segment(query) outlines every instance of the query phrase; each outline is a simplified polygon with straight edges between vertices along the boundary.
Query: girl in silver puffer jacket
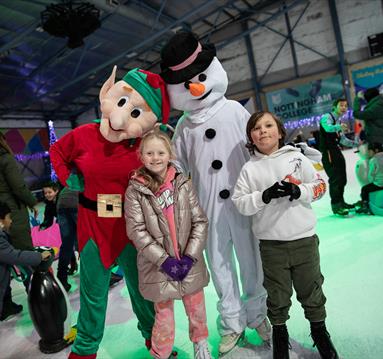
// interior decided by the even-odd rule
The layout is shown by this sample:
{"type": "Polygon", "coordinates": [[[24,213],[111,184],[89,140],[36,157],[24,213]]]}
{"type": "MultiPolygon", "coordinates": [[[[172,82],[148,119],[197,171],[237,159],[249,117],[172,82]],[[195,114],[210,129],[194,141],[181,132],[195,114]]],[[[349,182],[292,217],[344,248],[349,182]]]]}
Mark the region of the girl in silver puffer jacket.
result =
{"type": "Polygon", "coordinates": [[[157,359],[167,359],[172,351],[175,330],[174,319],[174,299],[182,299],[189,319],[189,327],[190,339],[194,344],[195,358],[204,359],[211,359],[206,339],[208,335],[203,287],[210,281],[203,255],[207,237],[208,220],[200,206],[190,180],[180,173],[169,163],[174,157],[170,140],[166,134],[156,130],[143,137],[140,146],[140,156],[144,166],[135,172],[131,180],[125,196],[125,214],[128,236],[134,243],[138,251],[137,263],[139,272],[139,288],[144,298],[154,302],[156,314],[152,335],[151,355],[157,359]]]}

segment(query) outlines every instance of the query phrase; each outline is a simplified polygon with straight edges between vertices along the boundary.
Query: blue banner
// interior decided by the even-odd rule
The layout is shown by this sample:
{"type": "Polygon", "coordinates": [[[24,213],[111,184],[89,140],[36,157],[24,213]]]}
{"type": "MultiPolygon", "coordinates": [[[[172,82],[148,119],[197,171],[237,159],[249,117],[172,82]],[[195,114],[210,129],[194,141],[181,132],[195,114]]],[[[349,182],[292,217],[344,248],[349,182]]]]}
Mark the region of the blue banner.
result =
{"type": "Polygon", "coordinates": [[[318,79],[305,84],[289,88],[281,89],[276,91],[270,92],[266,94],[267,103],[269,111],[273,112],[280,118],[285,121],[297,120],[317,116],[330,111],[332,106],[332,102],[336,99],[344,96],[344,93],[340,74],[323,79],[318,79]]]}
{"type": "Polygon", "coordinates": [[[356,70],[352,70],[352,77],[354,84],[355,89],[355,93],[361,90],[365,90],[369,88],[378,88],[382,94],[383,90],[383,64],[379,64],[377,65],[371,66],[356,70]]]}

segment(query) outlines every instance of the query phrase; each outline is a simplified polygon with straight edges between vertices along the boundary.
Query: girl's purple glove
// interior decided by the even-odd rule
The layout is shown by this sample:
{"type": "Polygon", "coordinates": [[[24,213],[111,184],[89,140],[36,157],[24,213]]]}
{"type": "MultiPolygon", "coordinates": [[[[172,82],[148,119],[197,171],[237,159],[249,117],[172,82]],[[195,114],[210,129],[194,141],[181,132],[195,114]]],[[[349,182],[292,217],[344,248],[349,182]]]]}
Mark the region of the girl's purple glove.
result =
{"type": "Polygon", "coordinates": [[[169,277],[176,281],[180,281],[181,280],[179,277],[182,273],[183,270],[180,261],[175,258],[169,257],[162,263],[161,268],[169,277]]]}
{"type": "Polygon", "coordinates": [[[193,259],[186,255],[185,255],[180,258],[181,269],[182,269],[180,274],[179,276],[179,280],[182,281],[188,274],[192,267],[194,263],[193,259]]]}

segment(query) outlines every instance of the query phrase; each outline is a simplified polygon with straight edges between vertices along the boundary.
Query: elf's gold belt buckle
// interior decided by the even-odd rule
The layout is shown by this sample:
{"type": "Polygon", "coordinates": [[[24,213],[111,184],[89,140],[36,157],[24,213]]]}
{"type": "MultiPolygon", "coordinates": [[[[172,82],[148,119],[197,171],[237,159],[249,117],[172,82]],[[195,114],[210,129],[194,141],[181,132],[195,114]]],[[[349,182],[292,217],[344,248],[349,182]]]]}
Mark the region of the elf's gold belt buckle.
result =
{"type": "Polygon", "coordinates": [[[117,218],[122,217],[122,198],[121,194],[97,194],[97,213],[98,217],[117,218]]]}

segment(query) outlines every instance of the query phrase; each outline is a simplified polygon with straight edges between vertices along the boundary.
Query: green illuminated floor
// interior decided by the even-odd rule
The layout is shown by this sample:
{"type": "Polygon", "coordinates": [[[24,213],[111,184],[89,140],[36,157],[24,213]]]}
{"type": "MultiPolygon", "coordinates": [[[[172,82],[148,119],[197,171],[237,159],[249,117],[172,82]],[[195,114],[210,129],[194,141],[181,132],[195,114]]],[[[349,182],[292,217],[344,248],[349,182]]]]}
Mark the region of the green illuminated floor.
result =
{"type": "MultiPolygon", "coordinates": [[[[381,307],[383,300],[383,217],[369,216],[351,216],[347,218],[338,218],[330,213],[329,199],[328,194],[313,206],[318,218],[318,233],[320,240],[322,271],[325,277],[324,289],[327,297],[328,328],[341,357],[347,359],[383,359],[383,311],[381,307]]],[[[143,345],[143,341],[138,332],[125,287],[120,283],[110,291],[105,335],[99,351],[98,359],[133,359],[150,358],[143,345]]],[[[25,307],[23,314],[0,324],[0,359],[15,359],[66,358],[69,349],[52,355],[40,354],[37,345],[39,338],[33,327],[27,311],[26,298],[22,288],[18,283],[14,283],[14,300],[25,307]]],[[[318,354],[310,349],[312,344],[309,334],[309,326],[298,303],[294,300],[288,325],[292,344],[291,359],[309,359],[319,358],[318,354]]],[[[188,326],[181,302],[176,303],[176,345],[180,359],[192,358],[193,351],[188,336],[188,326]]],[[[272,358],[271,351],[263,345],[255,333],[247,330],[249,344],[230,353],[225,358],[272,358]]],[[[216,293],[211,283],[205,292],[207,304],[208,322],[210,333],[209,341],[214,357],[217,357],[217,349],[219,338],[215,328],[216,310],[216,293]]],[[[346,201],[350,203],[358,200],[359,188],[354,175],[356,156],[352,151],[346,151],[349,184],[346,189],[346,201]]],[[[78,274],[70,280],[74,288],[70,294],[74,323],[79,309],[77,284],[79,279],[78,274]]]]}

